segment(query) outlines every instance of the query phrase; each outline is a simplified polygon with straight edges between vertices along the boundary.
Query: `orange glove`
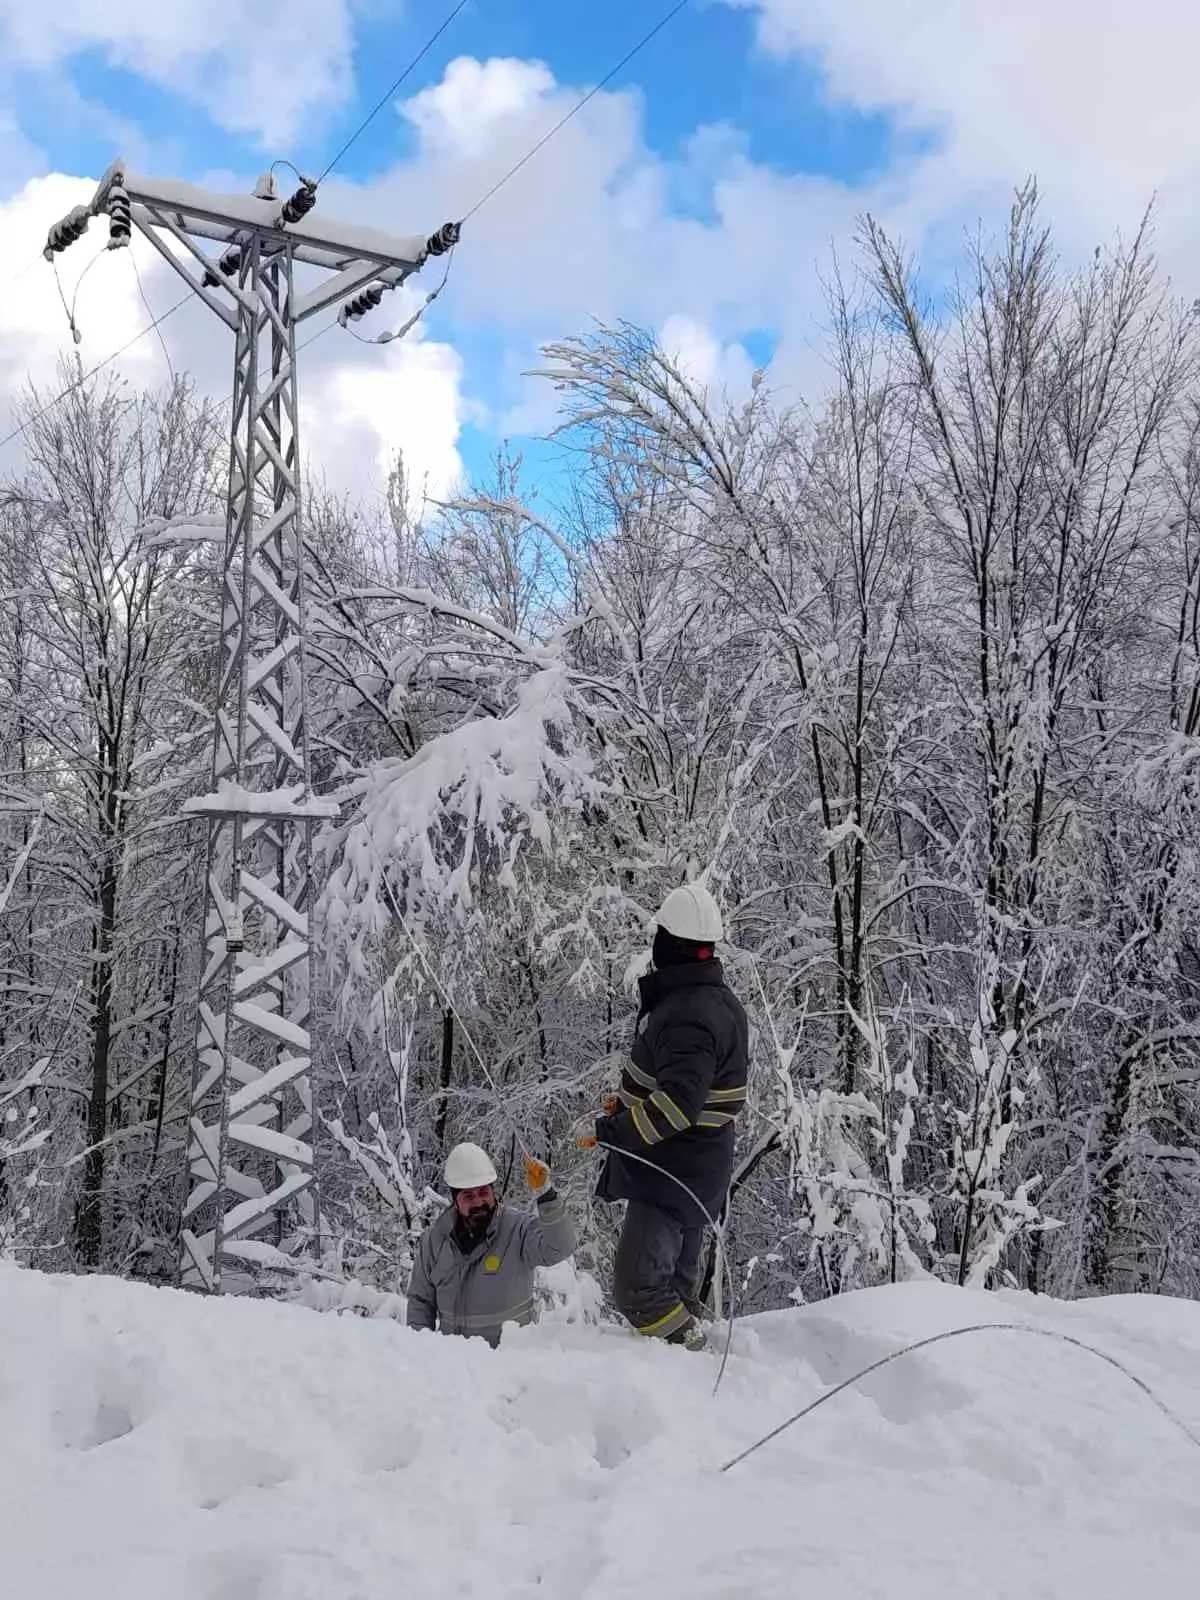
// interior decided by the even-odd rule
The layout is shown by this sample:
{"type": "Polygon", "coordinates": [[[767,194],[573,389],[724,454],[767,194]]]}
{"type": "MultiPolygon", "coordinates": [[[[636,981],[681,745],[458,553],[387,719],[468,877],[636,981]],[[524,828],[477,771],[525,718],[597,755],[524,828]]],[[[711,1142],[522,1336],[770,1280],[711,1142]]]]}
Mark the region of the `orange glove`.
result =
{"type": "Polygon", "coordinates": [[[590,1150],[595,1148],[597,1144],[597,1140],[594,1133],[590,1133],[582,1136],[575,1141],[578,1148],[586,1150],[590,1150]]]}
{"type": "Polygon", "coordinates": [[[525,1157],[525,1172],[527,1185],[532,1193],[536,1195],[549,1186],[551,1176],[549,1167],[544,1163],[533,1158],[525,1157]]]}
{"type": "Polygon", "coordinates": [[[621,1102],[617,1094],[606,1096],[602,1104],[603,1113],[607,1116],[612,1116],[616,1114],[620,1108],[621,1102]]]}

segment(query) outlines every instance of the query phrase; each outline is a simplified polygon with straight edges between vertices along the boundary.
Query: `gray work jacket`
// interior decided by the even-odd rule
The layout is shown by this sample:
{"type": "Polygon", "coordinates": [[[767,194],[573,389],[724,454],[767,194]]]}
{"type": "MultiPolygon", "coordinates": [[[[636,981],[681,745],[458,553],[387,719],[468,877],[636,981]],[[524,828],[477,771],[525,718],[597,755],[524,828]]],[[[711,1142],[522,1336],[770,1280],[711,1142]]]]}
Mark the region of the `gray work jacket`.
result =
{"type": "Polygon", "coordinates": [[[533,1319],[534,1269],[555,1265],[574,1253],[576,1234],[561,1198],[552,1189],[539,1197],[534,1213],[516,1214],[500,1203],[485,1235],[465,1254],[455,1234],[456,1211],[452,1205],[427,1229],[419,1244],[408,1290],[407,1323],[409,1327],[484,1338],[495,1347],[505,1322],[528,1323],[533,1319]]]}

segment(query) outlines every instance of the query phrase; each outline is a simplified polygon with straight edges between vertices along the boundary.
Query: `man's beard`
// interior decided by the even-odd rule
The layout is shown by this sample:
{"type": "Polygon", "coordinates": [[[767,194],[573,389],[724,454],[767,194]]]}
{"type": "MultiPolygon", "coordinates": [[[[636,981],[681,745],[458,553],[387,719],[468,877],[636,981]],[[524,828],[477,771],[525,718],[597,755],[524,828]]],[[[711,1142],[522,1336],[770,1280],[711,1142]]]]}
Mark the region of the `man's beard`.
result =
{"type": "Polygon", "coordinates": [[[480,1204],[471,1208],[462,1219],[466,1230],[471,1234],[477,1236],[485,1232],[495,1212],[495,1205],[480,1204]]]}

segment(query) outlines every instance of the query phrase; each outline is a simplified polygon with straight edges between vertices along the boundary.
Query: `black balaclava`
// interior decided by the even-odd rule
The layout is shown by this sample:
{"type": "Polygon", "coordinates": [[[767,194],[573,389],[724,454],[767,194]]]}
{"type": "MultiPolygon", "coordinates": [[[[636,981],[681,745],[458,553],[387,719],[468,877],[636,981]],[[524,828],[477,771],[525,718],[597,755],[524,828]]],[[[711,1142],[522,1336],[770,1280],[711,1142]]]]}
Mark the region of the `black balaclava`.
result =
{"type": "Polygon", "coordinates": [[[653,966],[658,970],[711,960],[713,956],[713,946],[679,938],[660,925],[656,927],[652,950],[653,966]]]}

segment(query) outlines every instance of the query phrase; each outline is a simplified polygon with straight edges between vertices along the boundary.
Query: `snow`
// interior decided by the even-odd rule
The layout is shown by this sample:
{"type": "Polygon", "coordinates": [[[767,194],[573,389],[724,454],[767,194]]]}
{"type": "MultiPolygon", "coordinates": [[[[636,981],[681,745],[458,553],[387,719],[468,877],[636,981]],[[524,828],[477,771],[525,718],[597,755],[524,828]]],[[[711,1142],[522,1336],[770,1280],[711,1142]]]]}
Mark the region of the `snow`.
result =
{"type": "Polygon", "coordinates": [[[181,809],[188,814],[214,813],[221,815],[245,814],[250,816],[307,818],[325,820],[336,817],[339,809],[337,802],[305,795],[303,785],[297,784],[269,790],[252,790],[226,779],[219,779],[213,792],[187,800],[181,809]]]}
{"type": "Polygon", "coordinates": [[[618,1328],[559,1322],[507,1332],[501,1349],[409,1331],[385,1316],[322,1315],[304,1306],[240,1300],[216,1302],[103,1278],[55,1278],[0,1264],[0,1541],[6,1593],[48,1600],[162,1600],[371,1600],[385,1596],[703,1600],[963,1600],[1190,1600],[1198,1591],[1200,1450],[1125,1377],[1083,1350],[1006,1331],[963,1337],[892,1363],[723,1474],[721,1464],[839,1380],[907,1341],[974,1322],[1021,1321],[1089,1341],[1129,1367],[1184,1423],[1200,1434],[1200,1305],[1157,1298],[1115,1298],[1068,1304],[922,1282],[740,1321],[723,1387],[711,1398],[719,1359],[641,1343],[618,1328]]]}
{"type": "MultiPolygon", "coordinates": [[[[170,213],[181,212],[197,218],[228,220],[231,226],[219,228],[220,237],[233,237],[239,222],[252,226],[277,225],[286,195],[282,193],[274,202],[248,195],[218,193],[181,181],[152,178],[126,170],[122,173],[124,185],[132,200],[170,213]]],[[[390,264],[420,265],[425,257],[426,235],[396,236],[359,224],[330,220],[319,210],[287,226],[287,233],[297,240],[346,257],[378,258],[390,264]]],[[[110,168],[110,175],[124,167],[120,161],[110,168]]],[[[102,191],[109,178],[107,174],[101,185],[102,191]]]]}

